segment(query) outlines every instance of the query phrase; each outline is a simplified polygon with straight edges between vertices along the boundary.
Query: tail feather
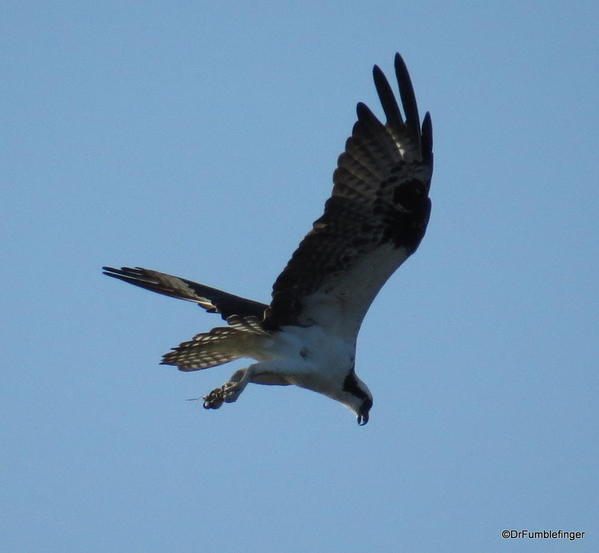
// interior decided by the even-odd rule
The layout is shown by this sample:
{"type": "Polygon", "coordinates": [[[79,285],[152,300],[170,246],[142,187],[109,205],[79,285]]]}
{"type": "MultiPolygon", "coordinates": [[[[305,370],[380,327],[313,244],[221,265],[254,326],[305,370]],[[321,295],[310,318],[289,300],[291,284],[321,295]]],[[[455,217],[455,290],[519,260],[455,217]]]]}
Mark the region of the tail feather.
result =
{"type": "Polygon", "coordinates": [[[182,371],[194,371],[220,365],[244,357],[252,357],[259,347],[261,342],[267,335],[263,333],[259,334],[231,327],[217,327],[206,333],[197,334],[192,340],[182,343],[170,352],[164,355],[161,364],[177,366],[182,371]]]}
{"type": "Polygon", "coordinates": [[[241,317],[252,316],[262,319],[267,305],[231,294],[214,288],[172,275],[138,267],[123,267],[119,269],[111,267],[103,267],[104,274],[131,284],[168,296],[196,303],[210,313],[220,313],[223,319],[236,315],[241,317]]]}

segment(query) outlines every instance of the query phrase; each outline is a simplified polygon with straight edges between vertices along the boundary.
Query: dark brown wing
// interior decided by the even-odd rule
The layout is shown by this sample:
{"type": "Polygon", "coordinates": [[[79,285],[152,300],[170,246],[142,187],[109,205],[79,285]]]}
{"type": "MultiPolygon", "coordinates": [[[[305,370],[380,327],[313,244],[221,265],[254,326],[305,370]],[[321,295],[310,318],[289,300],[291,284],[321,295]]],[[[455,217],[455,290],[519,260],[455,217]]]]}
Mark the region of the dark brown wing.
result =
{"type": "Polygon", "coordinates": [[[324,213],[314,224],[273,286],[272,301],[265,318],[265,327],[270,328],[291,324],[307,325],[319,324],[345,337],[355,336],[370,304],[387,279],[407,257],[415,251],[424,235],[429,218],[431,205],[428,195],[433,166],[431,118],[427,112],[421,127],[413,87],[403,59],[396,53],[395,70],[405,117],[404,121],[391,88],[382,71],[376,65],[373,70],[374,81],[387,121],[383,126],[366,105],[359,103],[357,107],[358,120],[342,154],[333,177],[334,185],[332,195],[326,203],[324,213]]]}
{"type": "Polygon", "coordinates": [[[258,317],[261,321],[267,305],[251,300],[237,296],[188,280],[156,271],[138,267],[134,268],[124,267],[120,269],[109,267],[103,267],[104,274],[164,295],[197,303],[207,311],[213,313],[220,313],[222,318],[226,320],[233,315],[258,317]]]}

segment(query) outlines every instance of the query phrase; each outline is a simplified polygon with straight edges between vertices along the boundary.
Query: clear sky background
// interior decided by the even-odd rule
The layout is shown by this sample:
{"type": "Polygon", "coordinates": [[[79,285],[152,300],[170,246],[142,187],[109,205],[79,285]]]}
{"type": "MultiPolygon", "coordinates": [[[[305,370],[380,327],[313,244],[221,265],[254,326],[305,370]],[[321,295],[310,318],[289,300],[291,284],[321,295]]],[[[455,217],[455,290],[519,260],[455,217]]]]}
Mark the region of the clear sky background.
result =
{"type": "Polygon", "coordinates": [[[0,388],[0,550],[12,553],[138,553],[217,551],[224,553],[508,552],[599,551],[598,267],[599,7],[592,1],[376,2],[4,2],[1,21],[1,237],[2,384],[0,388]],[[390,76],[395,51],[402,53],[412,74],[421,113],[431,110],[435,135],[432,219],[420,249],[387,284],[366,318],[358,343],[357,370],[376,397],[369,425],[358,427],[352,414],[329,399],[299,389],[250,386],[237,403],[209,413],[192,401],[226,381],[235,365],[187,375],[157,364],[164,351],[221,321],[192,305],[153,294],[101,276],[100,265],[137,265],[172,273],[266,302],[273,282],[330,194],[332,171],[355,119],[355,104],[362,99],[381,115],[370,71],[375,62],[390,76]],[[586,531],[581,541],[501,539],[502,529],[586,531]]]}

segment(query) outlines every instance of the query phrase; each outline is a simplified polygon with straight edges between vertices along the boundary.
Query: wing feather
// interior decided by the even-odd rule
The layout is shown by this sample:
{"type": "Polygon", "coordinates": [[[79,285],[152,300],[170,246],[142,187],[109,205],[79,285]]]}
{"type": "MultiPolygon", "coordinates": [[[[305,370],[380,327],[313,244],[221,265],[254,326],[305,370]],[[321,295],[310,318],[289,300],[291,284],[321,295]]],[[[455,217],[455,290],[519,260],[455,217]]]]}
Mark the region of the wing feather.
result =
{"type": "Polygon", "coordinates": [[[398,82],[401,100],[406,116],[406,126],[412,137],[417,142],[419,142],[420,136],[420,121],[416,99],[410,76],[406,65],[402,57],[397,52],[394,61],[395,72],[398,82]]]}
{"type": "Polygon", "coordinates": [[[266,311],[264,326],[269,329],[292,324],[306,325],[319,324],[347,337],[355,337],[368,307],[384,283],[403,261],[416,250],[425,233],[431,206],[428,194],[432,172],[432,127],[430,115],[426,114],[421,127],[414,90],[404,60],[396,53],[395,69],[405,121],[387,79],[376,65],[373,70],[374,83],[386,117],[386,124],[381,123],[365,104],[357,103],[357,119],[334,173],[332,195],[325,204],[324,214],[317,220],[273,285],[272,303],[266,311]]]}
{"type": "Polygon", "coordinates": [[[373,76],[378,95],[387,119],[387,124],[392,127],[400,128],[403,124],[403,119],[393,91],[386,77],[380,68],[376,64],[373,69],[373,76]]]}

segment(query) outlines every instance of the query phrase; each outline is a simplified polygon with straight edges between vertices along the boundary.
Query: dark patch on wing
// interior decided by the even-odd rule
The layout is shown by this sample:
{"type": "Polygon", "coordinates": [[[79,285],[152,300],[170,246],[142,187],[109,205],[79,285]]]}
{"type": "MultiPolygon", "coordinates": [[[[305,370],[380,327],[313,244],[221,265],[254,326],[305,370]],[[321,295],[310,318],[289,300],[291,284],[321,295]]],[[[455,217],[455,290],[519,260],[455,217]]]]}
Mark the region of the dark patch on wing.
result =
{"type": "MultiPolygon", "coordinates": [[[[334,185],[332,195],[326,203],[323,215],[316,221],[273,286],[272,302],[266,312],[264,324],[267,329],[287,324],[297,324],[304,297],[317,291],[325,284],[327,289],[337,273],[351,270],[360,257],[389,242],[397,248],[405,248],[409,255],[415,251],[424,235],[429,218],[431,206],[428,194],[432,172],[432,128],[430,114],[426,113],[421,128],[414,92],[407,69],[401,57],[396,53],[395,68],[405,119],[405,123],[388,81],[376,65],[373,70],[374,82],[387,120],[384,126],[365,104],[357,104],[358,119],[338,161],[338,166],[333,176],[334,185]]],[[[398,255],[398,266],[403,260],[398,255]]]]}
{"type": "Polygon", "coordinates": [[[257,317],[261,320],[268,305],[241,297],[182,278],[139,267],[134,268],[126,267],[119,269],[108,267],[103,267],[103,274],[164,295],[196,303],[211,313],[220,313],[225,320],[234,315],[257,317]]]}

